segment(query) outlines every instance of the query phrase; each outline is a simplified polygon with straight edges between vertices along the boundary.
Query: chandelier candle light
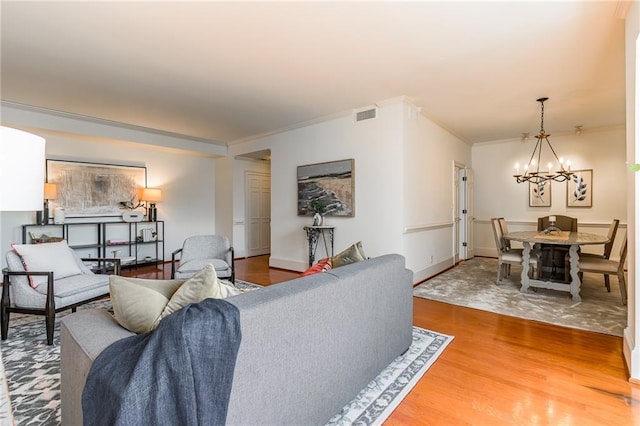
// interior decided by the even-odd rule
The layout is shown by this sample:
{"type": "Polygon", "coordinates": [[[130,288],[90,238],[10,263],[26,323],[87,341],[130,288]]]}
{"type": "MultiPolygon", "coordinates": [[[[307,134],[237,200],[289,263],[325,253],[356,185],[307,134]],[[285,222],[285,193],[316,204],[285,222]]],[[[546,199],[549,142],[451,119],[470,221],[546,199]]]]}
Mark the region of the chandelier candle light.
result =
{"type": "Polygon", "coordinates": [[[541,184],[551,180],[559,182],[563,182],[570,179],[573,172],[570,171],[571,167],[571,162],[558,157],[556,153],[548,139],[550,135],[545,133],[544,126],[544,102],[549,99],[546,97],[537,99],[541,104],[541,124],[540,133],[535,136],[537,141],[529,161],[521,175],[520,170],[520,166],[517,162],[515,166],[516,173],[513,175],[518,183],[530,182],[536,184],[541,184]],[[553,171],[554,164],[548,161],[546,170],[540,170],[544,141],[553,155],[558,165],[558,171],[553,171]]]}

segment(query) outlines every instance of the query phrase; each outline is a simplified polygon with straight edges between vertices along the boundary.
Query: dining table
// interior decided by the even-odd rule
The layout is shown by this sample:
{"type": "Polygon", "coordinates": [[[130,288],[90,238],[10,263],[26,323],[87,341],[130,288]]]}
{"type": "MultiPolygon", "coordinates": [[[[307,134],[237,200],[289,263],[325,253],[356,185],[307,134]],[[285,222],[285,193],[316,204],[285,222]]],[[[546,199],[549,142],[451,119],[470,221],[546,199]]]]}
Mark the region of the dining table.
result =
{"type": "Polygon", "coordinates": [[[503,238],[507,240],[521,242],[524,248],[523,253],[521,280],[521,292],[526,293],[530,287],[536,287],[570,292],[573,301],[581,302],[580,292],[581,280],[579,274],[579,247],[583,245],[589,245],[606,244],[611,240],[606,236],[590,233],[554,230],[555,231],[519,231],[506,233],[503,238]],[[530,261],[532,252],[540,253],[540,244],[547,244],[563,246],[569,246],[570,272],[571,281],[569,283],[542,279],[529,278],[530,261]]]}

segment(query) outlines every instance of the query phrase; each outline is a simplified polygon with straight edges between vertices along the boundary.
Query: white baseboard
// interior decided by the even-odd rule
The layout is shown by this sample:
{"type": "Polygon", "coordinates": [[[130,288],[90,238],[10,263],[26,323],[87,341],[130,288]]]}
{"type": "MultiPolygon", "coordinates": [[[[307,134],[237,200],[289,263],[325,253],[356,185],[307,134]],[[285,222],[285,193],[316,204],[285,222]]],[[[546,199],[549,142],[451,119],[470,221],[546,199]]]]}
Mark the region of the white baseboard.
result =
{"type": "Polygon", "coordinates": [[[278,258],[271,256],[269,259],[269,266],[274,268],[278,268],[287,270],[303,272],[308,269],[308,264],[305,262],[301,262],[297,260],[278,258]]]}
{"type": "Polygon", "coordinates": [[[438,274],[450,268],[455,265],[455,260],[451,257],[436,264],[431,265],[428,267],[419,271],[414,271],[413,280],[414,284],[418,283],[438,274]]]}
{"type": "Polygon", "coordinates": [[[476,247],[474,251],[474,255],[480,257],[490,257],[497,258],[497,251],[495,247],[485,248],[487,247],[476,247]]]}

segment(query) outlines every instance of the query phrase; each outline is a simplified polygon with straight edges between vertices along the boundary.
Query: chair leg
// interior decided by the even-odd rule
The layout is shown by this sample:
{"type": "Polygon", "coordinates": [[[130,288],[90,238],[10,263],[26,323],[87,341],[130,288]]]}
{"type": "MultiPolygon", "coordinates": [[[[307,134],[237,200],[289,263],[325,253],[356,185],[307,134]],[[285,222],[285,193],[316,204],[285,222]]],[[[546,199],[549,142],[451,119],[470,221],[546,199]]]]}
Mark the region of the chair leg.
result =
{"type": "Polygon", "coordinates": [[[622,304],[625,305],[627,304],[627,294],[626,283],[624,275],[624,271],[618,273],[618,278],[621,296],[622,300],[622,304]]]}
{"type": "Polygon", "coordinates": [[[604,283],[606,288],[608,292],[611,292],[610,279],[609,275],[605,274],[604,277],[604,283]]]}
{"type": "Polygon", "coordinates": [[[497,273],[497,277],[496,284],[499,284],[501,281],[501,275],[502,267],[503,267],[502,263],[500,263],[498,264],[497,273]]]}
{"type": "Polygon", "coordinates": [[[8,330],[10,315],[10,305],[9,280],[7,275],[4,275],[3,279],[2,298],[0,301],[0,334],[1,340],[6,340],[8,336],[8,330]]]}
{"type": "Polygon", "coordinates": [[[54,328],[55,322],[55,311],[46,310],[48,311],[45,313],[46,321],[47,346],[48,345],[53,345],[54,328]]]}

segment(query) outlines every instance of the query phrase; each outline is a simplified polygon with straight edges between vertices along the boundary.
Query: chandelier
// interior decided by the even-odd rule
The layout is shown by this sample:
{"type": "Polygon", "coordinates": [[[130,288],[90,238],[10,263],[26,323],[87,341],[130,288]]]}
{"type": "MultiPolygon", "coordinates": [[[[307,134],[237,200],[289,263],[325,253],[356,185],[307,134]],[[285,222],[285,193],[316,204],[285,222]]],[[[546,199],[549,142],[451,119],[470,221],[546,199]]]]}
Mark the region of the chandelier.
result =
{"type": "Polygon", "coordinates": [[[520,171],[520,167],[517,162],[515,166],[517,173],[513,175],[518,183],[530,182],[536,184],[543,184],[549,181],[563,182],[570,179],[573,174],[570,170],[571,166],[571,162],[558,157],[554,149],[548,139],[550,135],[545,133],[544,126],[544,102],[549,99],[546,97],[537,99],[541,104],[541,122],[540,133],[535,136],[537,141],[529,161],[521,175],[520,171]],[[555,158],[557,166],[557,170],[553,171],[554,165],[552,162],[547,163],[547,168],[541,170],[542,150],[545,143],[548,147],[555,158]]]}

